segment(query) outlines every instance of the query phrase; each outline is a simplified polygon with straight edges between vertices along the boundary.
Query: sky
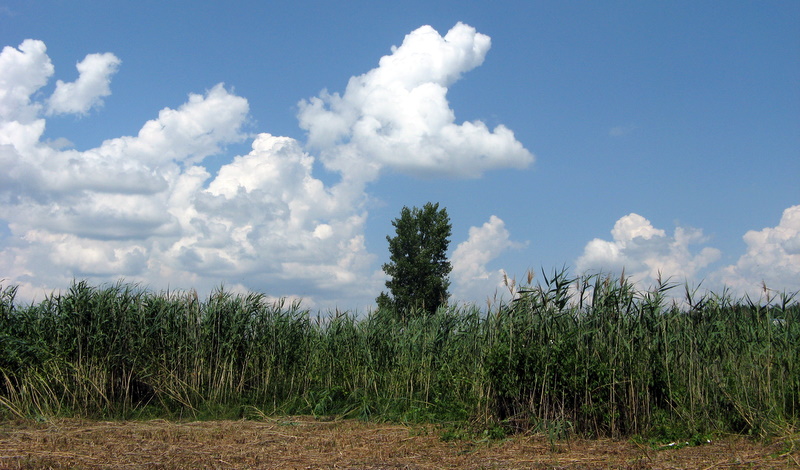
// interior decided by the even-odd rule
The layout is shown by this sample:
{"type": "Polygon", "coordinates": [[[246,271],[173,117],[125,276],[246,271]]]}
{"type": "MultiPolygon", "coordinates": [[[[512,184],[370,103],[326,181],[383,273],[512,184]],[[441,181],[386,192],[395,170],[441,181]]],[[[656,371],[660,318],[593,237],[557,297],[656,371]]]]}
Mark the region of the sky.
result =
{"type": "Polygon", "coordinates": [[[437,201],[451,216],[451,302],[479,303],[508,291],[503,281],[566,269],[574,275],[602,273],[626,276],[646,289],[660,278],[696,289],[759,297],[765,284],[773,293],[800,291],[800,3],[791,1],[638,1],[378,2],[24,1],[0,0],[0,278],[4,286],[15,285],[19,301],[34,301],[83,279],[98,285],[124,280],[155,291],[195,289],[204,296],[217,288],[299,300],[309,309],[368,311],[384,287],[391,223],[403,209],[437,201]]]}

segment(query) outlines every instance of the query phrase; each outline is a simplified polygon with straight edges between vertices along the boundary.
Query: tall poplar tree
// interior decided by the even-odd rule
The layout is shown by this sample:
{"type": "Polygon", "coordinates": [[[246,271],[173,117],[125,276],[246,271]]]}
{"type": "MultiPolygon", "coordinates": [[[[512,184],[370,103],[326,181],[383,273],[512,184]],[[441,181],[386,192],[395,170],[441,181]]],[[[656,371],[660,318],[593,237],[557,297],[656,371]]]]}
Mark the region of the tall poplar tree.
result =
{"type": "Polygon", "coordinates": [[[391,278],[385,283],[392,296],[382,292],[377,299],[378,307],[382,309],[388,308],[393,309],[404,318],[413,312],[422,312],[433,313],[440,306],[446,303],[449,296],[448,290],[450,283],[448,276],[452,269],[447,254],[452,227],[446,208],[439,209],[439,205],[428,202],[422,209],[403,207],[400,217],[391,222],[396,231],[395,237],[387,236],[390,254],[390,262],[383,265],[383,270],[391,278]]]}

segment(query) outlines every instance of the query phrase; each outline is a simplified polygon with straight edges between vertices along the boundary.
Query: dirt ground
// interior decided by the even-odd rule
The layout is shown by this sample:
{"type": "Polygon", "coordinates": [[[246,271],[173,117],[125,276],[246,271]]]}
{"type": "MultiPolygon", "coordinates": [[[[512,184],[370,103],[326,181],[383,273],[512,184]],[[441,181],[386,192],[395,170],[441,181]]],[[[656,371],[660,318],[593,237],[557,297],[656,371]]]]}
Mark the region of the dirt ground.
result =
{"type": "Polygon", "coordinates": [[[99,422],[76,420],[62,420],[44,423],[0,423],[0,469],[78,468],[83,469],[198,469],[451,469],[600,468],[659,469],[800,468],[800,437],[785,438],[764,444],[736,437],[726,438],[699,446],[666,446],[659,448],[626,441],[602,440],[574,440],[551,443],[543,436],[519,436],[503,440],[487,441],[463,439],[448,441],[442,439],[442,429],[433,427],[375,424],[350,420],[325,422],[306,417],[289,417],[270,421],[220,421],[177,423],[160,420],[141,422],[99,422]]]}

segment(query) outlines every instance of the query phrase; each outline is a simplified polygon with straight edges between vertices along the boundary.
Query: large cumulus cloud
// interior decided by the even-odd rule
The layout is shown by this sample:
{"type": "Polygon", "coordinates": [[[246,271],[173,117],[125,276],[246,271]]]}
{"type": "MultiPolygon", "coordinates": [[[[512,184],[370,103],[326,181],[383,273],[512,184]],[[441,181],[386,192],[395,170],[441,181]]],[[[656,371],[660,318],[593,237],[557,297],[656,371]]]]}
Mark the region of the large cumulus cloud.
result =
{"type": "Polygon", "coordinates": [[[432,176],[477,177],[487,170],[505,167],[525,167],[533,161],[533,155],[516,140],[512,131],[501,124],[491,131],[481,120],[458,124],[446,98],[448,87],[466,72],[482,64],[491,44],[489,37],[462,23],[458,23],[443,37],[430,26],[424,26],[407,35],[401,46],[393,48],[392,54],[382,57],[378,67],[362,75],[351,78],[343,94],[323,92],[320,96],[300,103],[300,126],[308,131],[309,145],[321,150],[322,162],[330,169],[343,172],[349,177],[368,181],[377,178],[382,169],[387,168],[415,175],[432,176]]]}
{"type": "Polygon", "coordinates": [[[17,284],[24,299],[67,286],[75,276],[102,283],[122,277],[157,288],[196,288],[202,292],[222,283],[232,289],[253,289],[272,294],[306,298],[307,305],[361,307],[380,291],[380,277],[364,241],[366,185],[386,169],[429,175],[476,176],[491,168],[526,166],[534,157],[502,125],[490,131],[481,121],[458,124],[446,100],[447,86],[483,62],[491,40],[460,23],[443,37],[428,26],[414,31],[373,70],[351,79],[343,95],[324,93],[300,104],[300,125],[308,131],[309,149],[317,152],[328,169],[340,173],[340,183],[327,185],[312,174],[316,158],[297,140],[261,132],[253,138],[251,152],[234,157],[213,175],[202,164],[207,156],[224,153],[227,145],[251,138],[241,130],[248,119],[249,103],[219,84],[201,93],[191,93],[184,104],[164,108],[134,134],[106,140],[89,150],[62,149],[43,140],[47,120],[66,113],[83,115],[96,111],[111,92],[111,79],[123,62],[111,53],[89,54],[77,64],[79,77],[71,82],[57,81],[50,97],[41,92],[56,72],[41,41],[27,40],[17,47],[5,47],[0,55],[0,177],[0,220],[11,234],[0,240],[0,260],[3,282],[17,284]]]}

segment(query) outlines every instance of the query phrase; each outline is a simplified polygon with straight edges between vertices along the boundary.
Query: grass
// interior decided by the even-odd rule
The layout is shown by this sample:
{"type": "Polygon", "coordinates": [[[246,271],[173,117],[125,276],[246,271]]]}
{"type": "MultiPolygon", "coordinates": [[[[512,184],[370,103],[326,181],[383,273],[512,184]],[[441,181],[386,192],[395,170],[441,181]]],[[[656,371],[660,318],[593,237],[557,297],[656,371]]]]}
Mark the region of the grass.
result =
{"type": "Polygon", "coordinates": [[[255,416],[307,414],[322,418],[344,417],[378,421],[431,422],[490,436],[522,432],[541,432],[554,438],[641,436],[674,440],[723,432],[764,436],[789,433],[800,425],[800,305],[788,294],[760,299],[733,299],[725,293],[699,296],[687,288],[682,302],[668,301],[667,292],[676,287],[662,282],[649,291],[639,291],[624,278],[597,276],[574,279],[559,271],[520,288],[514,301],[481,310],[476,306],[442,308],[430,315],[409,316],[405,322],[386,310],[360,316],[344,311],[321,317],[295,304],[269,301],[261,294],[233,294],[220,289],[201,301],[195,292],[155,292],[124,283],[94,287],[83,281],[32,306],[16,304],[14,286],[0,287],[0,417],[32,419],[55,417],[122,418],[250,418],[255,416]]]}
{"type": "Polygon", "coordinates": [[[731,436],[706,445],[658,448],[629,441],[612,439],[573,439],[568,443],[553,444],[541,435],[517,435],[502,439],[477,438],[448,431],[437,425],[404,425],[346,420],[327,422],[300,416],[256,421],[222,420],[186,423],[162,420],[142,421],[90,421],[79,419],[59,419],[41,423],[5,423],[0,430],[0,454],[5,468],[26,469],[103,469],[120,467],[178,469],[235,468],[239,469],[284,468],[400,468],[408,467],[448,469],[481,468],[523,469],[538,468],[797,468],[798,455],[782,442],[765,443],[731,436]]]}

